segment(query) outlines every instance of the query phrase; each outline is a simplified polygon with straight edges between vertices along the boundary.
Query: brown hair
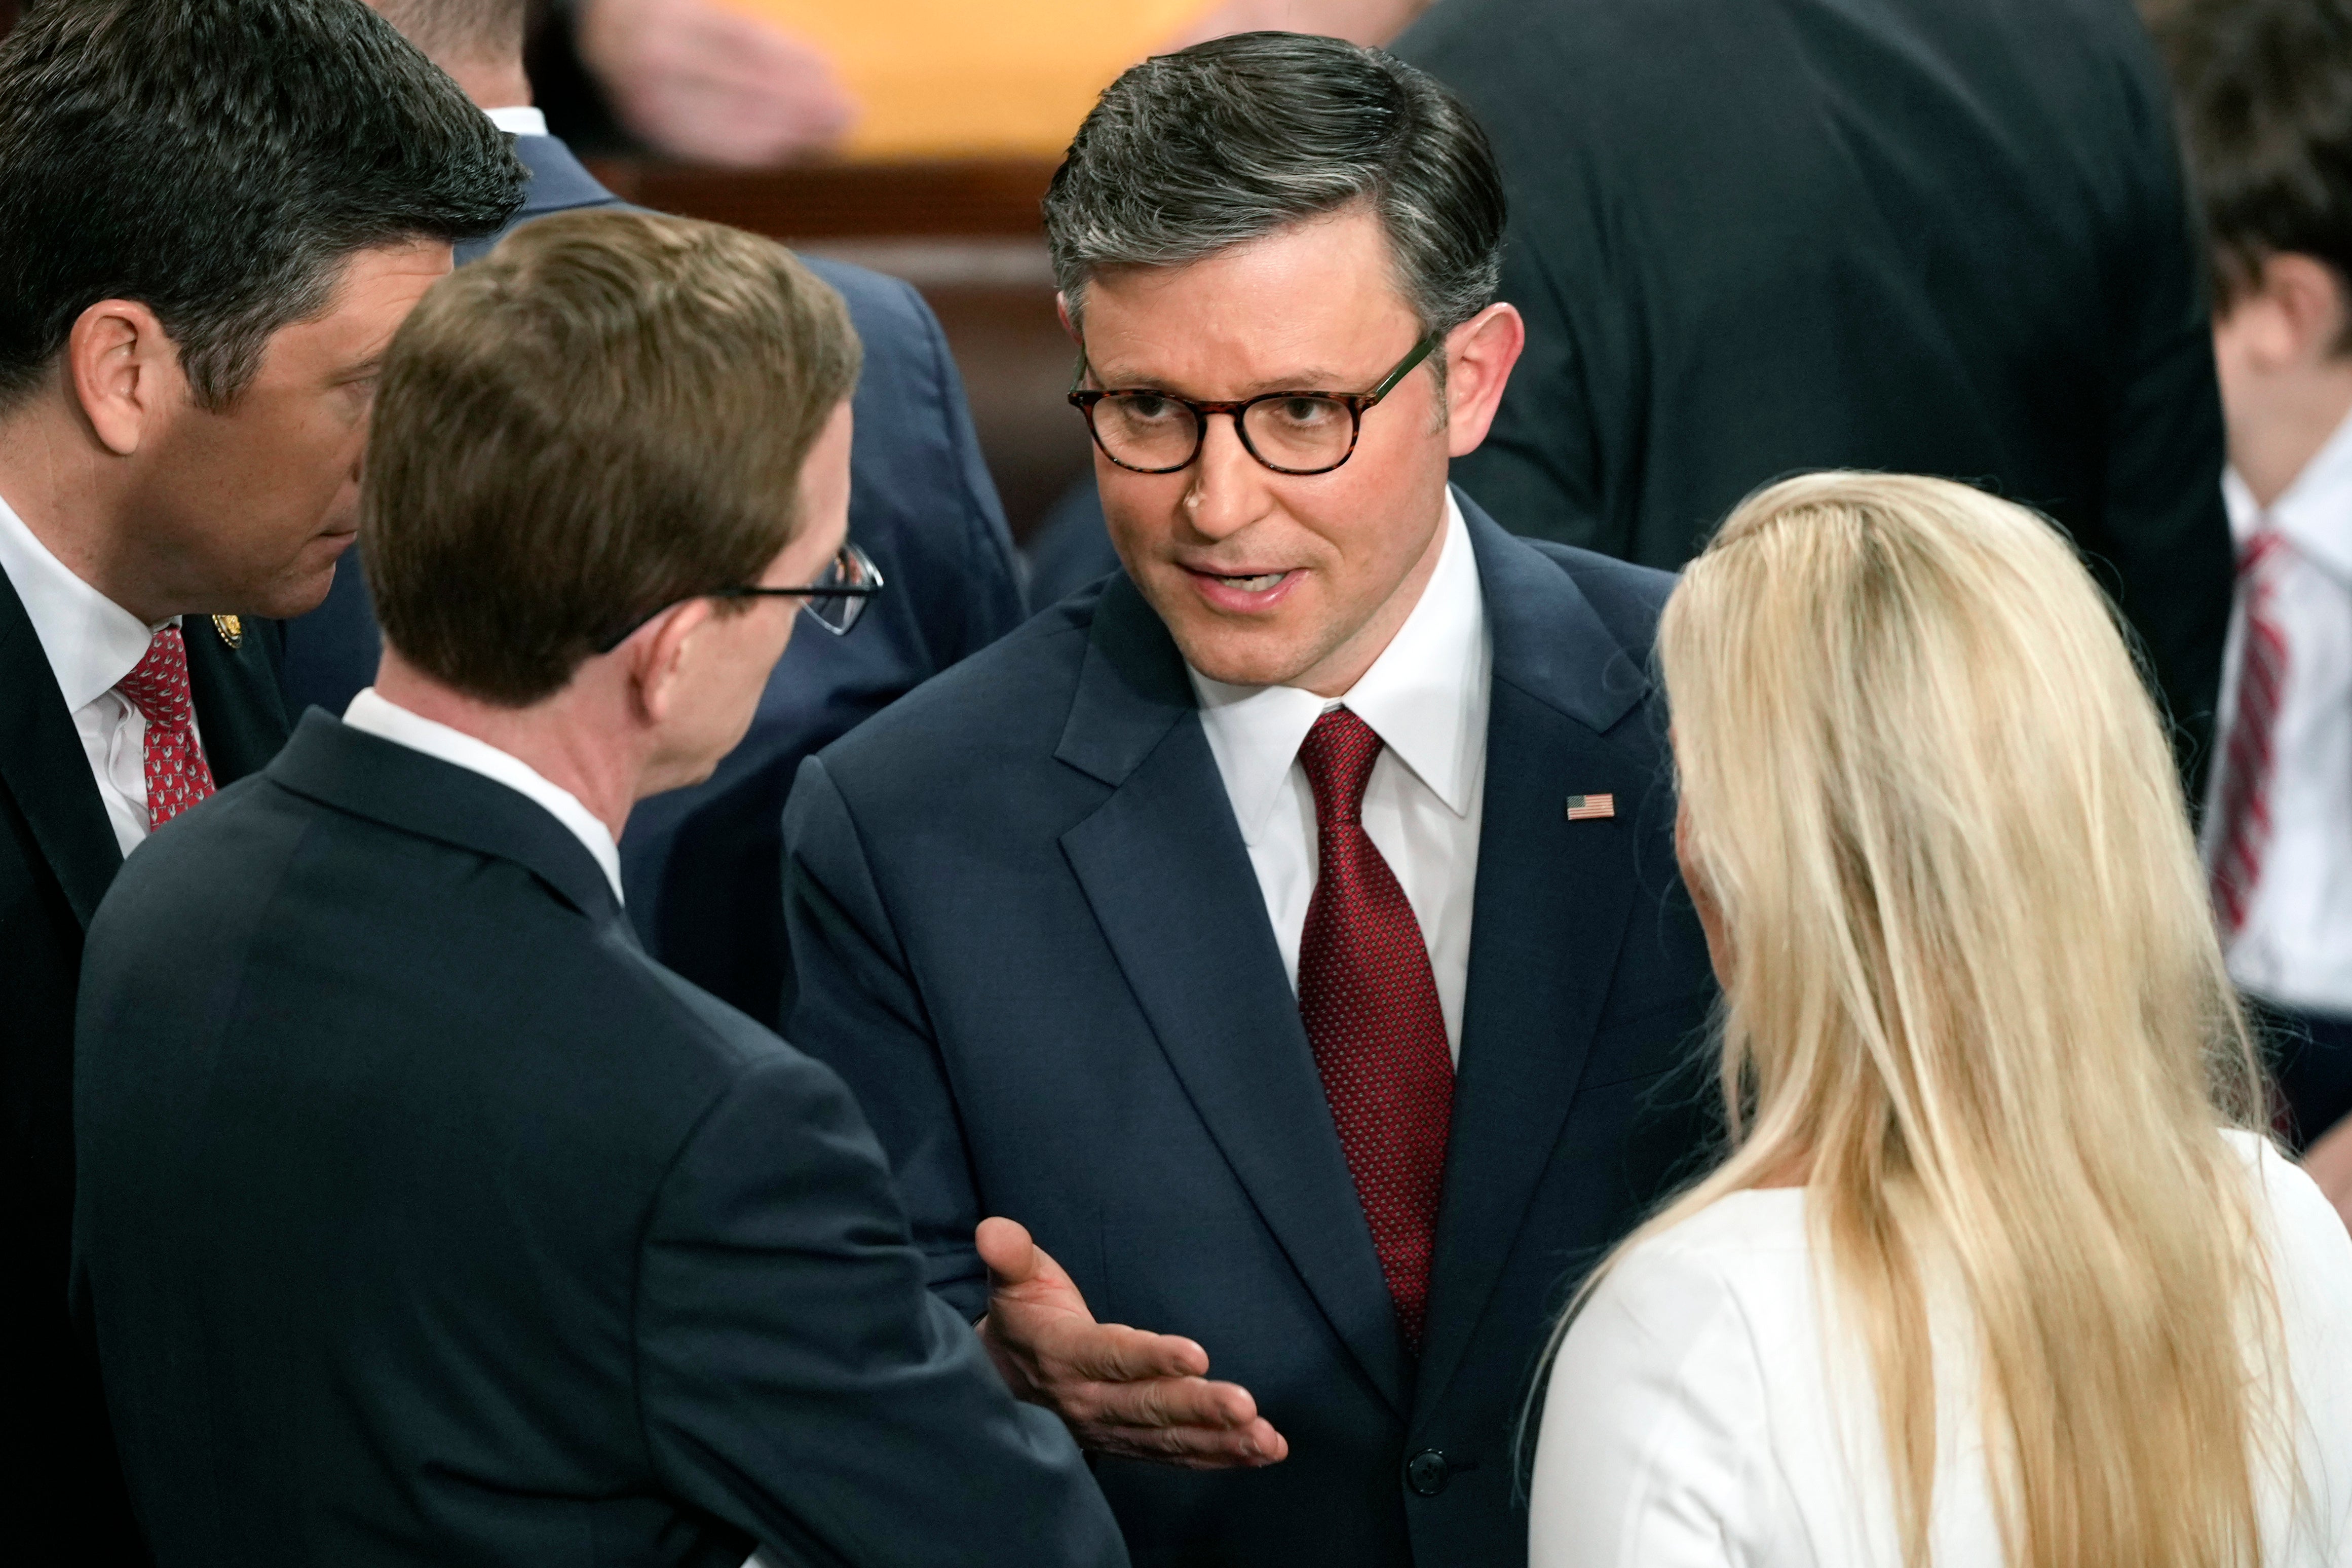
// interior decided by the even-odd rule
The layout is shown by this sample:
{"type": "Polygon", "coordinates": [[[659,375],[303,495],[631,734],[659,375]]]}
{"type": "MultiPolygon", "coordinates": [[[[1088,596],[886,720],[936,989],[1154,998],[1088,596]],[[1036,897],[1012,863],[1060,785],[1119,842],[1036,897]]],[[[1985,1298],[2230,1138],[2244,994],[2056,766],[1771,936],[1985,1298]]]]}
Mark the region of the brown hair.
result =
{"type": "Polygon", "coordinates": [[[798,529],[798,476],[816,436],[856,382],[862,353],[840,298],[777,244],[718,225],[605,209],[557,214],[520,228],[488,256],[435,286],[396,336],[386,358],[374,407],[362,508],[361,550],[384,635],[404,658],[447,685],[483,699],[521,707],[560,690],[602,639],[668,604],[757,578],[798,529]]]}
{"type": "Polygon", "coordinates": [[[2215,296],[2224,312],[2258,281],[2266,258],[2284,252],[2307,256],[2325,263],[2342,283],[2352,278],[2352,0],[2147,0],[2143,6],[2169,71],[2189,178],[2210,247],[2215,296]]]}

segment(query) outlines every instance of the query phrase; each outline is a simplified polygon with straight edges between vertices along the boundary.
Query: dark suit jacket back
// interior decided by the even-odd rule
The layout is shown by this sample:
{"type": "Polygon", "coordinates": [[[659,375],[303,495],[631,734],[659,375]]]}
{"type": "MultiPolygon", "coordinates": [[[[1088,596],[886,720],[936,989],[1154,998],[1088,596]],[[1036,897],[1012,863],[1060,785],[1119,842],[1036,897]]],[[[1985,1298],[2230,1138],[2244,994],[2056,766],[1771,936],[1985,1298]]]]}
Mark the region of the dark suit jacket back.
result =
{"type": "MultiPolygon", "coordinates": [[[[866,352],[854,404],[850,534],[878,565],[887,587],[850,637],[835,639],[811,629],[794,637],[768,685],[750,734],[707,783],[645,800],[634,813],[622,844],[631,916],[656,957],[763,1021],[775,1019],[782,978],[781,809],[800,760],[897,697],[1012,629],[1024,612],[1017,566],[997,496],[980,453],[959,373],[938,322],[919,295],[903,281],[823,257],[803,259],[843,296],[866,352]]],[[[316,704],[337,715],[373,676],[382,647],[356,551],[342,565],[326,605],[289,625],[286,678],[289,712],[316,704]]],[[[523,136],[515,144],[532,178],[513,226],[561,211],[622,205],[555,137],[523,136]]],[[[461,248],[461,263],[482,256],[504,235],[461,248]]]]}
{"type": "Polygon", "coordinates": [[[1446,0],[1396,45],[1463,96],[1494,139],[1513,210],[1501,292],[1528,316],[1529,341],[1486,444],[1455,467],[1461,485],[1507,519],[1545,519],[1553,538],[1665,568],[1678,565],[1749,489],[1798,469],[1841,467],[1925,472],[1978,482],[2047,512],[2074,533],[2146,642],[2162,690],[2197,744],[2209,737],[2230,601],[2231,552],[2218,487],[2224,449],[2205,309],[2162,72],[2130,0],[1446,0]]]}
{"type": "MultiPolygon", "coordinates": [[[[70,1097],[73,1009],[86,926],[123,862],[83,748],[32,623],[11,583],[0,573],[0,1119],[6,1178],[0,1226],[0,1320],[12,1325],[0,1374],[0,1401],[21,1434],[15,1462],[0,1468],[0,1508],[18,1522],[17,1549],[97,1564],[140,1562],[94,1370],[72,1333],[66,1306],[73,1174],[70,1097]]],[[[263,766],[286,737],[274,671],[279,634],[274,623],[245,621],[240,646],[231,649],[204,617],[188,617],[184,629],[197,725],[215,781],[225,785],[263,766]]],[[[173,931],[202,918],[201,904],[164,916],[173,931]]]]}
{"type": "Polygon", "coordinates": [[[673,1563],[736,1568],[756,1540],[778,1564],[1118,1563],[1113,1523],[1059,1422],[1012,1401],[966,1323],[928,1292],[880,1153],[835,1075],[643,955],[590,853],[544,810],[501,785],[313,714],[267,772],[206,805],[131,862],[92,925],[79,1021],[76,1282],[95,1330],[128,1478],[159,1560],[171,1565],[673,1563]]]}
{"type": "Polygon", "coordinates": [[[1097,1465],[1139,1563],[1501,1568],[1525,1562],[1527,1518],[1516,1502],[1512,1433],[1549,1325],[1573,1280],[1640,1217],[1697,1152],[1707,1089],[1694,1033],[1712,994],[1702,940],[1675,874],[1662,711],[1643,671],[1667,577],[1580,551],[1518,541],[1466,505],[1494,643],[1492,702],[1468,988],[1423,1355],[1405,1350],[1256,882],[1174,643],[1125,576],[1050,611],[804,764],[787,813],[789,917],[798,987],[792,1034],[844,1073],[883,1137],[939,1288],[975,1316],[986,1296],[971,1228],[990,1213],[1022,1220],[1070,1271],[1099,1319],[1192,1336],[1291,1441],[1289,1458],[1260,1472],[1209,1475],[1117,1459],[1097,1465]],[[1614,820],[1567,821],[1566,796],[1613,792],[1614,820]]]}

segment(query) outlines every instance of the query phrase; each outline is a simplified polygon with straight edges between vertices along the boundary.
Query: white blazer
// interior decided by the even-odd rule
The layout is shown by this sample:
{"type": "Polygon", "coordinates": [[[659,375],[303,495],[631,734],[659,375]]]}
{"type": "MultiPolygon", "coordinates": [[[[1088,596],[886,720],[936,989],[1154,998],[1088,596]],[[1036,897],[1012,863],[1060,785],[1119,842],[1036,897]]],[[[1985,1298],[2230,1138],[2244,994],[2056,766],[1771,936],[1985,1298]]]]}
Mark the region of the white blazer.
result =
{"type": "MultiPolygon", "coordinates": [[[[1531,1480],[1531,1568],[1878,1568],[1902,1560],[1866,1350],[1852,1333],[1826,1338],[1801,1188],[1735,1194],[1633,1249],[1606,1277],[1566,1337],[1551,1374],[1531,1480]]],[[[2295,1510],[2273,1478],[2263,1499],[2266,1568],[2345,1568],[2352,1563],[2352,1236],[2307,1176],[2259,1139],[2232,1132],[2256,1184],[2283,1312],[2306,1505],[2295,1510]]],[[[1938,1403],[1937,1464],[1930,1528],[1937,1568],[1997,1568],[2004,1560],[1979,1427],[1972,1326],[1954,1288],[1930,1284],[1938,1403]]]]}

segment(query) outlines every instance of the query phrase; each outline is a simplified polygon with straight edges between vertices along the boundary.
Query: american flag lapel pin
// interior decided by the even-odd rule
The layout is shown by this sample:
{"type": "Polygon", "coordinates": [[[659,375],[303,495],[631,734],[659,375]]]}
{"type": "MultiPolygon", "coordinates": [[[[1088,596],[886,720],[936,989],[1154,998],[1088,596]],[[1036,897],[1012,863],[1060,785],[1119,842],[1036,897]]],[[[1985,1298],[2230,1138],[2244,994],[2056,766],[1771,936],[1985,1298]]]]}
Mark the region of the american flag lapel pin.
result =
{"type": "Polygon", "coordinates": [[[1614,818],[1615,810],[1613,793],[1570,795],[1566,799],[1566,819],[1570,821],[1591,821],[1614,818]]]}

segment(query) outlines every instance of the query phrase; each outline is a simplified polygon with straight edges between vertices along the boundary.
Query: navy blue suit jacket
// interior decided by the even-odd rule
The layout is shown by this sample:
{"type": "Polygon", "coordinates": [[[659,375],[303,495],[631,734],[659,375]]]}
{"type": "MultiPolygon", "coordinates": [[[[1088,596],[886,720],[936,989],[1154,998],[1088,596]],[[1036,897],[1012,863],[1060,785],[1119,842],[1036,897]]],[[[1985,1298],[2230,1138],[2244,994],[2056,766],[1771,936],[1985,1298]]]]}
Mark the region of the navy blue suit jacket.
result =
{"type": "MultiPolygon", "coordinates": [[[[630,913],[648,947],[664,962],[754,1017],[775,1019],[782,969],[779,815],[800,760],[918,685],[1002,635],[1021,620],[1023,601],[1011,538],[976,440],[959,373],[933,314],[909,285],[856,267],[811,257],[806,265],[842,294],[865,347],[864,372],[855,395],[850,535],[875,559],[887,585],[850,637],[835,639],[806,625],[793,638],[769,685],[749,735],[708,783],[641,802],[621,843],[630,913]]],[[[357,559],[347,560],[323,606],[288,626],[284,682],[289,713],[316,704],[339,716],[353,694],[373,681],[382,645],[357,559]]],[[[515,148],[533,175],[516,224],[574,208],[620,205],[557,138],[520,136],[515,148]]],[[[484,255],[497,237],[460,248],[460,262],[484,255]]]]}
{"type": "Polygon", "coordinates": [[[851,1083],[890,1155],[937,1289],[976,1317],[986,1297],[972,1228],[992,1213],[1022,1220],[1074,1277],[1098,1318],[1192,1336],[1291,1441],[1290,1458],[1264,1471],[1210,1475],[1112,1459],[1096,1466],[1139,1563],[1478,1567],[1524,1563],[1526,1517],[1514,1500],[1514,1429],[1549,1327],[1573,1282],[1690,1165],[1709,1124],[1695,1035],[1713,994],[1701,936],[1676,875],[1662,706],[1643,671],[1669,576],[1565,547],[1517,540],[1465,502],[1495,647],[1487,771],[1463,1040],[1423,1353],[1416,1364],[1402,1339],[1251,865],[1171,637],[1124,574],[1054,609],[803,764],[786,817],[788,914],[797,984],[788,1032],[851,1083]],[[1613,793],[1614,820],[1567,821],[1566,796],[1613,793]]]}
{"type": "Polygon", "coordinates": [[[879,1148],[835,1075],[645,956],[589,852],[545,810],[501,784],[312,714],[269,767],[156,834],[117,876],[89,930],[75,1073],[77,1293],[97,1339],[126,1475],[159,1563],[193,1568],[583,1563],[737,1568],[756,1541],[776,1564],[1118,1568],[1118,1531],[1061,1424],[1013,1401],[968,1326],[926,1284],[879,1148]]]}

